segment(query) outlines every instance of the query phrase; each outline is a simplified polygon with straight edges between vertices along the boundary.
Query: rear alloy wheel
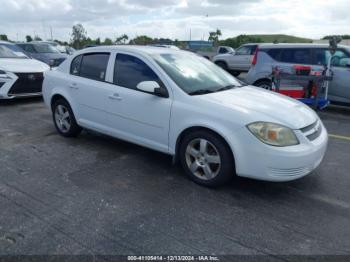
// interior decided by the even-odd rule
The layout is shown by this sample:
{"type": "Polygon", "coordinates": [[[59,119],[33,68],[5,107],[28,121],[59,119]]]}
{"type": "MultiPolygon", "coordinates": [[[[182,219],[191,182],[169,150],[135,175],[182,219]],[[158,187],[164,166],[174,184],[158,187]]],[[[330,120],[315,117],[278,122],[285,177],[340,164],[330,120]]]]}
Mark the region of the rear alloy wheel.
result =
{"type": "Polygon", "coordinates": [[[267,90],[271,90],[272,88],[272,82],[268,80],[261,80],[263,81],[259,81],[255,84],[253,85],[267,90]]]}
{"type": "Polygon", "coordinates": [[[228,67],[226,63],[221,61],[217,62],[216,61],[216,65],[217,65],[223,69],[227,71],[228,71],[228,67]]]}
{"type": "Polygon", "coordinates": [[[55,126],[57,130],[62,136],[69,137],[74,137],[80,134],[81,130],[81,129],[76,122],[74,115],[69,105],[65,100],[61,99],[55,102],[53,106],[53,118],[55,126]]]}
{"type": "Polygon", "coordinates": [[[180,152],[180,157],[182,165],[190,179],[199,184],[207,186],[218,186],[224,184],[234,176],[233,168],[234,164],[232,154],[225,142],[219,137],[209,132],[203,131],[197,131],[185,137],[181,145],[180,152]]]}
{"type": "Polygon", "coordinates": [[[230,72],[233,76],[237,77],[242,73],[239,71],[230,71],[230,72]]]}

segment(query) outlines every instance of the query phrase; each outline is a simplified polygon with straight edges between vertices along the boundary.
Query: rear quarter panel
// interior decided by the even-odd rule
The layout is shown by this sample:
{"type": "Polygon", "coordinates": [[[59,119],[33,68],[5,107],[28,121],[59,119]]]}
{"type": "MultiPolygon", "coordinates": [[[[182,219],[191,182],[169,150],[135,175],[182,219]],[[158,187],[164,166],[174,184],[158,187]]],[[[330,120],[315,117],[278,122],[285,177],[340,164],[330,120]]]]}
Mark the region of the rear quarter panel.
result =
{"type": "Polygon", "coordinates": [[[264,79],[269,78],[272,73],[272,68],[277,65],[277,62],[272,59],[268,54],[262,51],[261,50],[258,54],[257,64],[252,66],[251,67],[246,77],[246,81],[247,83],[252,85],[258,81],[264,79]]]}
{"type": "Polygon", "coordinates": [[[60,95],[64,97],[69,103],[76,117],[78,113],[75,106],[73,102],[73,100],[68,89],[68,84],[69,77],[66,73],[59,70],[52,70],[45,72],[44,76],[43,89],[43,95],[44,101],[47,107],[51,110],[51,104],[52,98],[56,95],[60,95]]]}

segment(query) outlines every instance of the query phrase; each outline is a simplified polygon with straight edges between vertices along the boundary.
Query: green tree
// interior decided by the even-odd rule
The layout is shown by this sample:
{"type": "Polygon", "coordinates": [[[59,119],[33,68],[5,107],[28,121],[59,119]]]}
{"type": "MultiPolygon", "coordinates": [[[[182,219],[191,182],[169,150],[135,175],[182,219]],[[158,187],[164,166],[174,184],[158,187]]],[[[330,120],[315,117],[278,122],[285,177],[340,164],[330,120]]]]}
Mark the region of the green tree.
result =
{"type": "Polygon", "coordinates": [[[42,40],[37,34],[34,38],[34,41],[42,41],[42,40]]]}
{"type": "Polygon", "coordinates": [[[95,41],[96,46],[97,45],[101,45],[101,40],[99,36],[95,41]]]}
{"type": "Polygon", "coordinates": [[[103,43],[103,45],[113,45],[114,44],[112,40],[113,39],[107,38],[106,37],[103,43]]]}
{"type": "Polygon", "coordinates": [[[208,41],[213,41],[215,45],[217,45],[219,41],[219,37],[222,36],[222,33],[220,29],[215,30],[217,31],[209,32],[209,36],[208,41]]]}
{"type": "MultiPolygon", "coordinates": [[[[345,40],[350,39],[350,35],[344,34],[346,35],[340,35],[341,38],[345,40]]],[[[329,40],[334,36],[329,35],[324,37],[323,36],[322,40],[329,40]]]]}
{"type": "Polygon", "coordinates": [[[71,43],[73,47],[77,49],[80,49],[85,45],[90,43],[86,43],[87,41],[87,33],[85,29],[82,24],[77,24],[73,26],[72,30],[71,39],[71,43]]]}
{"type": "Polygon", "coordinates": [[[7,35],[5,34],[1,34],[0,36],[0,40],[5,41],[9,41],[7,35]]]}
{"type": "Polygon", "coordinates": [[[247,43],[262,43],[263,41],[259,37],[255,37],[246,35],[240,35],[238,36],[233,38],[229,38],[225,40],[220,41],[220,45],[229,46],[235,48],[247,43]]]}
{"type": "Polygon", "coordinates": [[[31,36],[30,35],[26,35],[26,42],[32,42],[33,40],[31,36]]]}
{"type": "Polygon", "coordinates": [[[129,38],[126,34],[124,34],[116,38],[116,44],[125,44],[126,42],[129,38]]]}
{"type": "Polygon", "coordinates": [[[138,36],[130,41],[130,43],[138,45],[147,45],[152,44],[154,43],[154,39],[151,38],[151,37],[144,35],[140,36],[138,36]]]}

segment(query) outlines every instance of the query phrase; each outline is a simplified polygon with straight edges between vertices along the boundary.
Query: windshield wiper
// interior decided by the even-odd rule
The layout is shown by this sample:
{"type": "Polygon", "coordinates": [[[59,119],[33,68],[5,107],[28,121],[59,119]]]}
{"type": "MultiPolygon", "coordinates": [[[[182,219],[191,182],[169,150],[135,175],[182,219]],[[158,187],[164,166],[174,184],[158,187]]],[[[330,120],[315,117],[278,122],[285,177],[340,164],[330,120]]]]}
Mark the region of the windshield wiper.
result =
{"type": "Polygon", "coordinates": [[[226,86],[218,89],[214,92],[218,92],[232,89],[237,87],[239,86],[232,85],[228,85],[226,86]]]}
{"type": "Polygon", "coordinates": [[[187,93],[190,95],[200,95],[212,93],[214,92],[211,90],[204,89],[200,89],[192,92],[187,93]]]}

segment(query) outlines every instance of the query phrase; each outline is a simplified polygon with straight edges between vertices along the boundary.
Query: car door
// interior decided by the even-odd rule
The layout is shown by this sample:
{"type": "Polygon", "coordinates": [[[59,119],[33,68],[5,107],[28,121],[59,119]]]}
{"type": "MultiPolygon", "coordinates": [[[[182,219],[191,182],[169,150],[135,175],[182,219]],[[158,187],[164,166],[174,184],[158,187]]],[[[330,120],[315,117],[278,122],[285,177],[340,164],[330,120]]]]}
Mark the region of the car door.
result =
{"type": "Polygon", "coordinates": [[[171,94],[164,84],[160,77],[160,73],[154,65],[142,57],[126,53],[118,53],[115,58],[114,73],[113,79],[114,87],[114,91],[108,104],[109,120],[110,127],[115,131],[117,136],[127,140],[165,152],[168,152],[168,143],[169,123],[171,107],[172,103],[171,94]],[[170,96],[169,98],[160,97],[137,90],[136,86],[142,81],[156,81],[161,87],[166,89],[170,96]]]}
{"type": "Polygon", "coordinates": [[[245,71],[249,71],[249,70],[251,66],[252,58],[256,49],[256,45],[247,45],[239,47],[236,51],[235,54],[230,57],[229,62],[229,67],[234,70],[245,71]]]}
{"type": "MultiPolygon", "coordinates": [[[[349,68],[350,61],[350,54],[345,51],[347,50],[342,49],[338,49],[332,58],[332,63],[333,79],[330,83],[329,88],[329,95],[331,100],[335,100],[341,102],[345,102],[350,103],[350,66],[349,68]]],[[[329,51],[330,50],[326,50],[326,59],[328,60],[331,55],[329,51]]]]}
{"type": "Polygon", "coordinates": [[[108,119],[106,113],[106,104],[108,101],[108,97],[112,91],[109,83],[106,82],[106,77],[108,65],[110,61],[110,53],[102,52],[95,53],[88,53],[75,57],[72,61],[70,70],[71,76],[67,81],[68,88],[72,98],[73,98],[77,112],[76,116],[79,123],[85,126],[102,131],[106,130],[108,126],[108,119]]]}

